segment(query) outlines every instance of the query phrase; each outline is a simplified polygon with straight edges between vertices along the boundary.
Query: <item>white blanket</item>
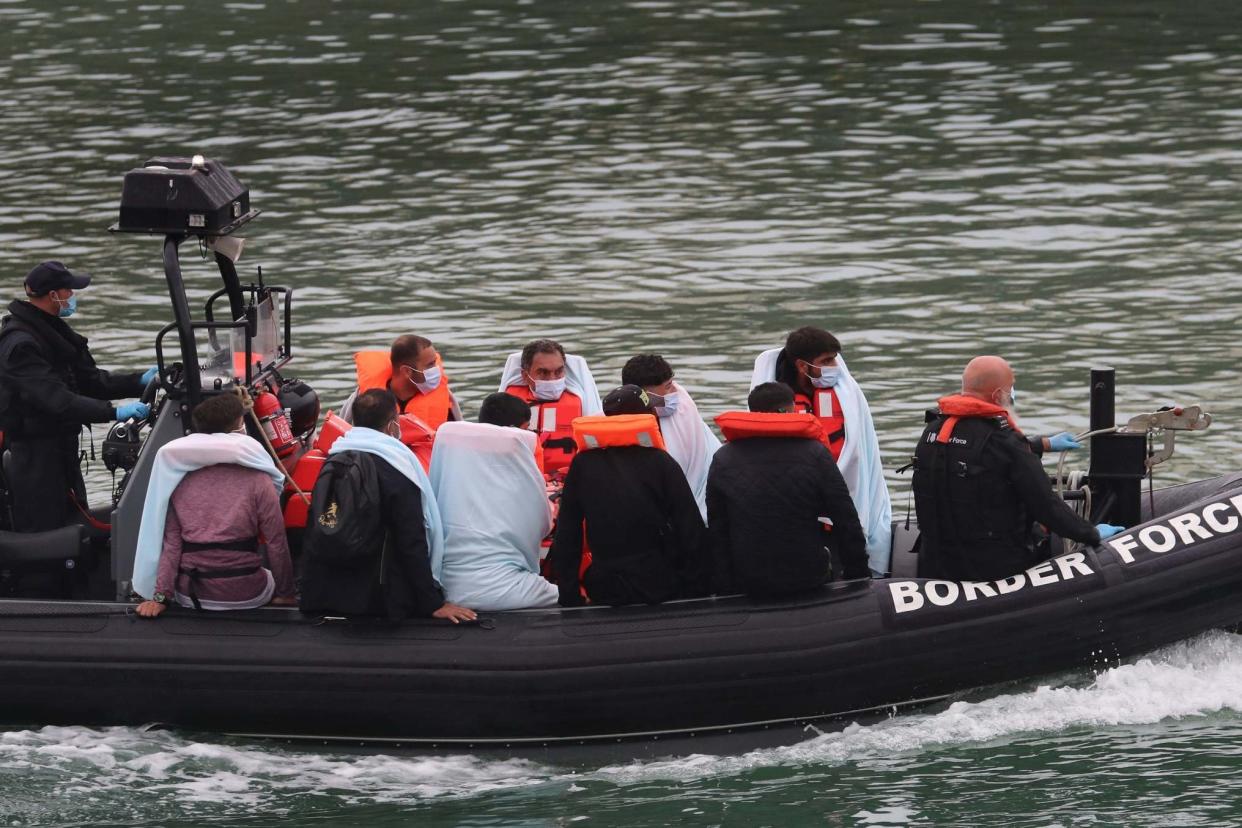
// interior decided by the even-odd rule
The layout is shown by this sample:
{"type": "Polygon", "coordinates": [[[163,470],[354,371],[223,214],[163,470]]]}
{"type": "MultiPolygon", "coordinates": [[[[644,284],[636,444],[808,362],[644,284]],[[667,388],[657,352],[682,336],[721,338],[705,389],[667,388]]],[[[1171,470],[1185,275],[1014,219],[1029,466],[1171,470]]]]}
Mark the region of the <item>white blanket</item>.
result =
{"type": "MultiPolygon", "coordinates": [[[[582,399],[583,416],[603,415],[601,399],[591,372],[586,362],[582,357],[572,354],[565,354],[566,374],[566,389],[582,399]]],[[[498,390],[503,391],[513,385],[523,384],[521,373],[521,352],[514,352],[507,357],[498,390]]]]}
{"type": "Polygon", "coordinates": [[[444,530],[436,497],[428,476],[415,456],[405,445],[395,438],[372,429],[356,426],[336,440],[328,451],[330,456],[346,451],[354,451],[370,453],[384,460],[414,484],[420,490],[431,572],[439,583],[444,552],[444,530]]]}
{"type": "Polygon", "coordinates": [[[678,408],[671,417],[658,419],[668,453],[678,462],[684,472],[704,520],[707,516],[705,498],[708,473],[714,453],[720,448],[721,443],[702,418],[696,405],[686,390],[677,383],[673,383],[678,395],[678,408]]]}
{"type": "MultiPolygon", "coordinates": [[[[869,407],[861,389],[850,373],[843,357],[837,356],[837,364],[842,372],[835,389],[845,420],[846,438],[838,464],[851,493],[864,531],[869,562],[873,575],[882,576],[889,571],[891,552],[891,503],[884,476],[878,441],[869,407]]],[[[781,348],[765,350],[756,358],[751,383],[751,389],[762,383],[776,381],[776,367],[781,348]]]]}
{"type": "Polygon", "coordinates": [[[234,464],[269,473],[278,492],[284,487],[284,477],[262,445],[249,436],[231,433],[195,434],[171,440],[157,451],[144,503],[132,576],[132,590],[145,598],[153,597],[162,547],[169,502],[174,490],[188,473],[216,464],[234,464]]]}
{"type": "Polygon", "coordinates": [[[438,431],[433,450],[430,477],[437,496],[446,534],[441,582],[448,602],[484,611],[500,611],[536,607],[549,607],[557,605],[558,589],[539,575],[540,542],[551,530],[552,520],[544,480],[534,461],[535,434],[529,431],[477,423],[447,422],[438,431]]]}

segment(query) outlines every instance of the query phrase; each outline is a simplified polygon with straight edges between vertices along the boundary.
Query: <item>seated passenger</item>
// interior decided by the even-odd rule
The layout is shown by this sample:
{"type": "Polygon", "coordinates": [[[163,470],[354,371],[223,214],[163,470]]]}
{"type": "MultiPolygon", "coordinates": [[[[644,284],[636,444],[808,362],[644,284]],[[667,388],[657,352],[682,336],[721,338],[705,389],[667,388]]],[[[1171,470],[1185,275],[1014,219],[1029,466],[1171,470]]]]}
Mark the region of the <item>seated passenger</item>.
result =
{"type": "Polygon", "coordinates": [[[783,348],[766,350],[756,359],[751,384],[752,389],[761,383],[776,381],[788,385],[795,395],[795,411],[812,413],[820,419],[825,433],[824,440],[849,488],[865,534],[869,565],[873,575],[879,578],[888,572],[891,554],[891,504],[884,476],[878,440],[866,398],[846,366],[838,339],[827,331],[813,327],[802,327],[790,333],[783,348]]]}
{"type": "MultiPolygon", "coordinates": [[[[209,610],[250,609],[269,603],[289,606],[295,603],[293,573],[277,491],[270,472],[237,464],[231,444],[246,441],[258,448],[258,444],[245,434],[242,403],[236,395],[225,393],[203,400],[191,412],[196,435],[172,441],[159,451],[165,461],[178,451],[177,442],[188,441],[197,444],[203,460],[211,460],[211,445],[220,446],[212,463],[200,463],[175,483],[163,518],[162,545],[152,598],[137,606],[138,616],[157,618],[172,600],[185,607],[209,610]]],[[[156,509],[148,515],[154,521],[156,509]]]]}
{"type": "Polygon", "coordinates": [[[728,441],[714,456],[707,485],[708,524],[713,550],[713,585],[718,594],[742,592],[758,596],[777,596],[804,591],[825,584],[833,574],[828,542],[836,548],[846,579],[869,577],[863,532],[849,491],[830,453],[821,440],[822,426],[810,413],[791,413],[795,405],[793,392],[785,384],[773,382],[757,385],[748,396],[749,412],[730,412],[716,418],[728,441]],[[830,520],[831,532],[827,531],[822,518],[830,520]]]}
{"type": "Polygon", "coordinates": [[[398,440],[397,401],[390,391],[374,388],[359,395],[353,405],[354,428],[335,440],[314,488],[304,542],[301,609],[310,614],[383,617],[392,620],[421,616],[447,619],[456,623],[477,618],[472,610],[445,602],[438,579],[443,558],[444,536],[437,503],[426,473],[410,451],[398,440]]]}
{"type": "Polygon", "coordinates": [[[585,360],[575,355],[567,355],[560,344],[547,338],[528,343],[520,353],[510,354],[505,364],[499,389],[523,400],[530,408],[530,427],[538,436],[544,451],[546,470],[549,474],[565,472],[572,460],[576,449],[572,429],[572,421],[579,416],[599,415],[602,411],[595,383],[585,360]]]}
{"type": "Polygon", "coordinates": [[[694,401],[684,387],[675,382],[672,368],[662,356],[654,354],[643,354],[631,358],[622,369],[622,384],[640,386],[652,397],[661,432],[668,452],[680,465],[690,485],[701,513],[706,520],[705,498],[707,477],[713,454],[720,448],[720,441],[702,418],[694,401]]]}
{"type": "Polygon", "coordinates": [[[677,598],[707,595],[710,577],[704,524],[686,479],[676,461],[664,451],[649,395],[637,386],[623,386],[610,393],[603,404],[607,418],[592,417],[579,420],[574,429],[581,447],[566,476],[554,541],[550,555],[563,607],[583,604],[580,583],[593,603],[611,604],[658,603],[677,598]],[[579,572],[584,550],[584,537],[593,561],[580,580],[579,572]]]}
{"type": "Polygon", "coordinates": [[[531,419],[531,409],[524,401],[510,394],[503,392],[493,392],[484,398],[480,407],[478,419],[479,423],[524,429],[528,429],[531,419]]]}
{"type": "MultiPolygon", "coordinates": [[[[540,543],[552,528],[551,511],[542,474],[536,466],[534,453],[538,446],[534,433],[517,428],[465,422],[445,424],[437,434],[430,474],[445,531],[445,547],[440,579],[447,601],[485,611],[557,606],[557,588],[539,574],[540,543]]],[[[519,399],[508,397],[524,409],[519,399]]]]}
{"type": "Polygon", "coordinates": [[[443,422],[462,419],[459,406],[451,390],[448,376],[444,373],[442,359],[430,340],[417,335],[404,335],[395,339],[389,351],[360,351],[354,355],[357,377],[357,389],[342,405],[338,415],[352,424],[352,405],[359,394],[377,388],[390,390],[397,400],[401,414],[413,414],[434,432],[443,422]]]}

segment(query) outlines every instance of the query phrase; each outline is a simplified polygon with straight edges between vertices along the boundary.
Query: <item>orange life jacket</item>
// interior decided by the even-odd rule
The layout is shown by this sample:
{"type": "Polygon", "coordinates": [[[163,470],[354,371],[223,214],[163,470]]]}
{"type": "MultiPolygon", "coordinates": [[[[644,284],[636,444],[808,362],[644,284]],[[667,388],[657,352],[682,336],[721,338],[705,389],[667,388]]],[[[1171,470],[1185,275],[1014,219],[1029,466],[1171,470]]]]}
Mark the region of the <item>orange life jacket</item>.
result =
{"type": "Polygon", "coordinates": [[[732,411],[718,415],[715,419],[727,441],[732,441],[756,437],[790,437],[823,440],[824,433],[822,421],[811,413],[775,413],[732,411]]]}
{"type": "Polygon", "coordinates": [[[795,391],[795,411],[799,413],[811,413],[820,419],[823,429],[822,440],[832,454],[834,460],[839,460],[845,442],[846,424],[837,393],[833,388],[820,389],[816,388],[811,399],[801,392],[795,391]]]}
{"type": "Polygon", "coordinates": [[[531,408],[530,429],[536,433],[543,451],[544,472],[549,474],[567,469],[577,449],[574,439],[572,424],[574,420],[582,415],[582,400],[575,394],[566,390],[556,401],[536,401],[532,391],[524,383],[507,387],[505,392],[524,400],[531,408]]]}
{"type": "Polygon", "coordinates": [[[328,412],[321,427],[314,443],[313,448],[320,451],[326,456],[332,445],[340,436],[352,429],[352,425],[333,412],[328,412]]]}
{"type": "Polygon", "coordinates": [[[941,443],[948,442],[959,420],[964,417],[984,418],[999,417],[1005,419],[1016,433],[1022,434],[1015,420],[1007,410],[993,403],[957,393],[941,398],[938,402],[940,413],[947,416],[938,433],[936,442],[941,443]]]}
{"type": "Polygon", "coordinates": [[[293,468],[290,474],[292,482],[286,482],[285,493],[287,499],[283,513],[286,528],[305,528],[310,502],[298,494],[292,483],[296,483],[308,496],[312,491],[328,455],[326,451],[315,448],[304,454],[293,468]]]}
{"type": "Polygon", "coordinates": [[[400,441],[413,452],[425,471],[429,472],[435,432],[429,425],[416,416],[410,413],[402,413],[398,419],[400,430],[400,441]]]}
{"type": "Polygon", "coordinates": [[[627,446],[643,446],[665,450],[665,445],[656,417],[651,414],[604,416],[600,415],[579,417],[573,421],[573,435],[579,450],[627,446]]]}
{"type": "MultiPolygon", "coordinates": [[[[430,393],[418,392],[403,404],[399,401],[401,413],[414,415],[434,431],[448,419],[452,405],[449,378],[443,371],[442,359],[437,353],[436,364],[442,371],[441,383],[430,393]]],[[[377,388],[388,389],[392,378],[391,357],[389,351],[359,351],[354,356],[357,373],[358,394],[377,388]]]]}

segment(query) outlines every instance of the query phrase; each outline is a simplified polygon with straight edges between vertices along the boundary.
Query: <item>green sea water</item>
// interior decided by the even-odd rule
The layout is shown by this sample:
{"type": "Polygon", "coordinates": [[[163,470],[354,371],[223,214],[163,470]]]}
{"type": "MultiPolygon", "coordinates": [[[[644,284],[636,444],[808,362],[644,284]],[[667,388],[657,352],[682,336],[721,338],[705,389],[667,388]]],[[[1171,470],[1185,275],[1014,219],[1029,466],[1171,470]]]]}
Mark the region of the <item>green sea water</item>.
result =
{"type": "MultiPolygon", "coordinates": [[[[1117,367],[1119,417],[1171,403],[1201,403],[1217,417],[1209,432],[1184,439],[1156,479],[1175,483],[1236,470],[1242,202],[1242,8],[1234,3],[737,2],[480,0],[445,2],[60,3],[0,1],[0,269],[16,297],[21,276],[37,260],[56,257],[97,276],[74,321],[106,367],[148,367],[156,331],[170,319],[156,240],[110,237],[123,173],[151,156],[203,153],[231,166],[264,214],[250,228],[241,270],[295,286],[295,371],[333,404],[350,391],[350,353],[412,331],[434,339],[469,416],[497,382],[504,355],[535,336],[553,336],[588,358],[605,388],[633,353],[662,352],[707,414],[743,405],[753,356],[804,323],[834,330],[874,412],[897,512],[905,508],[907,485],[895,472],[920,431],[921,411],[949,389],[971,355],[1000,352],[1016,365],[1024,427],[1033,430],[1085,429],[1087,369],[1117,367]]],[[[0,824],[441,825],[1242,825],[1238,747],[1242,732],[1242,640],[1218,632],[1101,673],[1054,676],[971,695],[947,707],[816,735],[795,746],[734,754],[570,762],[551,757],[424,756],[239,742],[201,734],[49,727],[0,734],[0,824]]],[[[209,270],[187,246],[186,269],[195,298],[214,290],[209,270]]],[[[88,479],[100,499],[112,481],[97,463],[88,479]]]]}

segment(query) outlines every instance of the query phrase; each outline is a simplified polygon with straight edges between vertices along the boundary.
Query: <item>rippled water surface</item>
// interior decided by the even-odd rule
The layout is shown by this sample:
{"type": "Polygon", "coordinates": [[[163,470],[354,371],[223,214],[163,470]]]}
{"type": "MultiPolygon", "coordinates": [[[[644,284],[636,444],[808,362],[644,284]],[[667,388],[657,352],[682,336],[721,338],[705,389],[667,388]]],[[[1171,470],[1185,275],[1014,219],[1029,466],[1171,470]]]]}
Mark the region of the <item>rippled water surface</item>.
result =
{"type": "MultiPolygon", "coordinates": [[[[1123,417],[1169,402],[1203,402],[1218,418],[1210,432],[1185,439],[1160,477],[1173,483],[1237,469],[1239,272],[1242,156],[1242,8],[1235,3],[705,2],[275,2],[169,5],[124,1],[77,4],[5,0],[0,6],[6,49],[0,52],[0,270],[14,290],[31,263],[55,256],[98,275],[75,321],[106,366],[147,367],[155,331],[169,319],[156,240],[109,237],[123,173],[152,155],[202,153],[225,162],[248,184],[263,215],[249,230],[245,264],[296,287],[296,370],[333,403],[349,391],[349,353],[413,331],[435,339],[469,415],[495,383],[504,354],[534,336],[552,335],[589,359],[606,387],[632,353],[662,351],[707,413],[743,404],[752,357],[802,323],[836,331],[875,412],[898,510],[906,485],[895,475],[928,407],[974,354],[997,351],[1015,362],[1025,423],[1033,429],[1085,428],[1087,368],[1117,366],[1123,417]]],[[[1046,690],[1019,689],[946,711],[825,736],[786,751],[579,770],[469,758],[417,759],[293,752],[165,734],[50,729],[5,735],[0,743],[0,814],[11,822],[258,821],[283,813],[305,822],[547,824],[559,821],[799,824],[1236,825],[1239,656],[1235,638],[1213,637],[1100,677],[1072,676],[1046,690]]],[[[215,286],[187,246],[187,270],[198,298],[215,286]]],[[[97,469],[90,481],[101,497],[109,481],[97,469]]]]}

